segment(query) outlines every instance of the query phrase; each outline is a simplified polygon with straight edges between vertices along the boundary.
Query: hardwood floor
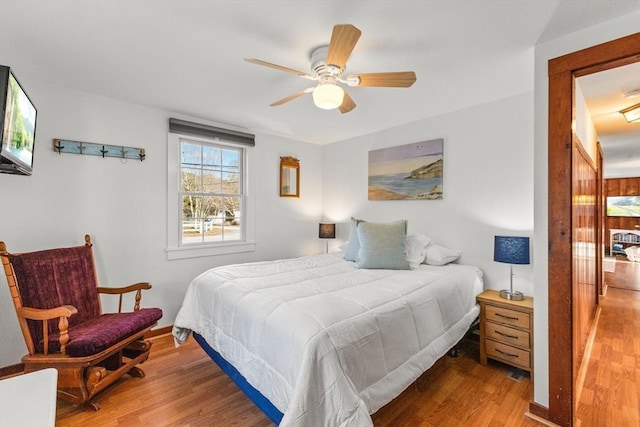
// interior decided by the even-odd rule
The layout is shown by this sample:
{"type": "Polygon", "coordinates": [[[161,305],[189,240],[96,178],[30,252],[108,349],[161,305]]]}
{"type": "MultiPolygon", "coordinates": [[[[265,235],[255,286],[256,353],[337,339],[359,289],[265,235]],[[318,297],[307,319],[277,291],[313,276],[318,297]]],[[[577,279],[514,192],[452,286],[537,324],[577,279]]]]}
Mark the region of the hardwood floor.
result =
{"type": "MultiPolygon", "coordinates": [[[[58,402],[56,423],[57,427],[72,426],[93,426],[97,427],[126,426],[272,426],[268,418],[249,401],[235,385],[208,357],[192,339],[177,349],[173,345],[172,336],[155,337],[150,357],[142,366],[146,373],[145,379],[124,377],[94,399],[101,407],[100,411],[92,412],[61,401],[58,402]]],[[[465,340],[458,358],[444,357],[396,399],[373,415],[375,427],[398,426],[444,427],[449,426],[539,426],[540,424],[524,416],[532,395],[532,385],[527,373],[520,382],[506,377],[511,369],[493,360],[487,367],[478,364],[478,345],[471,340],[465,340]]]]}
{"type": "Polygon", "coordinates": [[[174,347],[172,335],[164,335],[152,339],[153,344],[149,360],[141,366],[147,375],[144,379],[124,377],[93,399],[101,408],[98,413],[58,400],[56,422],[56,427],[73,426],[92,426],[96,427],[129,426],[272,426],[266,416],[245,397],[234,384],[208,357],[192,339],[177,349],[174,347]]]}
{"type": "Polygon", "coordinates": [[[584,382],[579,401],[576,406],[575,425],[581,427],[615,426],[622,427],[640,425],[640,292],[632,289],[640,289],[640,263],[616,262],[615,272],[606,274],[608,289],[605,296],[600,301],[600,313],[591,353],[586,370],[584,382]]]}

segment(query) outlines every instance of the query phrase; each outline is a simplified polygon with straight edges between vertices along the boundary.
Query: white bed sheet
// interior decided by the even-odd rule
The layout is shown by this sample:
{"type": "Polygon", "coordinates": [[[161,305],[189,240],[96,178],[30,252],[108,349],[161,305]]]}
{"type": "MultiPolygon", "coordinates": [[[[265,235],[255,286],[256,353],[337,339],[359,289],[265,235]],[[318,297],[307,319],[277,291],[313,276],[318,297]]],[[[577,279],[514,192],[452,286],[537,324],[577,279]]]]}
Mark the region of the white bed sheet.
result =
{"type": "Polygon", "coordinates": [[[174,325],[176,344],[184,342],[191,331],[198,333],[231,364],[284,415],[280,426],[372,426],[370,415],[397,396],[461,338],[479,313],[475,298],[483,290],[482,273],[477,267],[455,264],[439,267],[422,265],[416,270],[364,270],[343,259],[340,254],[326,254],[309,257],[234,265],[214,268],[195,278],[189,286],[174,325]]]}

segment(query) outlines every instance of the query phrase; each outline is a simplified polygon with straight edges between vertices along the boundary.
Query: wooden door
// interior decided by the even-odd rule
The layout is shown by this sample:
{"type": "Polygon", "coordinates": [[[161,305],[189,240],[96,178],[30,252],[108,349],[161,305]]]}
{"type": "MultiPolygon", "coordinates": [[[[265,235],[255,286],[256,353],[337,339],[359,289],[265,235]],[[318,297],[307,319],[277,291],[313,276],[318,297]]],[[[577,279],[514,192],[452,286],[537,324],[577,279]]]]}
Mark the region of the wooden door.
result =
{"type": "Polygon", "coordinates": [[[583,358],[588,337],[592,327],[597,304],[598,291],[597,286],[597,249],[598,245],[597,236],[597,168],[574,135],[573,151],[572,180],[572,232],[573,262],[572,295],[574,305],[573,316],[573,383],[576,384],[578,371],[583,358]]]}

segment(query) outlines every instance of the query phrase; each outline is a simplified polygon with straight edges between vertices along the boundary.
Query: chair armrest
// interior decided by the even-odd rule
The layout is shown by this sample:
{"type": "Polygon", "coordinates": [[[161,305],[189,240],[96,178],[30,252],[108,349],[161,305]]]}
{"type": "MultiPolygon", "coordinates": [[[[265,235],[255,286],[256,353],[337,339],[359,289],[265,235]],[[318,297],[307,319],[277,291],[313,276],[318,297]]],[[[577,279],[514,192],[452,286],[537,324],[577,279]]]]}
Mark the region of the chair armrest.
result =
{"type": "Polygon", "coordinates": [[[19,309],[19,315],[27,319],[36,320],[49,320],[61,317],[69,317],[78,313],[77,309],[73,306],[69,305],[62,306],[50,309],[39,309],[27,307],[23,307],[19,309]]]}
{"type": "Polygon", "coordinates": [[[134,291],[151,289],[152,285],[147,282],[140,282],[135,284],[124,287],[116,287],[118,288],[110,287],[98,287],[97,289],[99,293],[110,294],[122,294],[134,291]]]}
{"type": "Polygon", "coordinates": [[[141,292],[143,290],[151,289],[152,285],[147,282],[140,282],[135,284],[124,287],[114,288],[98,287],[97,289],[99,293],[108,294],[112,294],[119,295],[118,313],[120,313],[122,309],[122,304],[123,294],[134,291],[136,291],[134,308],[134,312],[140,310],[141,292]]]}
{"type": "Polygon", "coordinates": [[[64,355],[66,354],[66,346],[69,341],[68,328],[68,318],[77,313],[77,309],[73,306],[69,305],[64,305],[50,309],[40,309],[28,307],[22,307],[18,309],[18,315],[25,319],[36,320],[41,320],[43,329],[44,353],[47,356],[49,352],[49,342],[48,333],[49,335],[48,321],[59,317],[58,327],[59,333],[60,352],[64,355]]]}

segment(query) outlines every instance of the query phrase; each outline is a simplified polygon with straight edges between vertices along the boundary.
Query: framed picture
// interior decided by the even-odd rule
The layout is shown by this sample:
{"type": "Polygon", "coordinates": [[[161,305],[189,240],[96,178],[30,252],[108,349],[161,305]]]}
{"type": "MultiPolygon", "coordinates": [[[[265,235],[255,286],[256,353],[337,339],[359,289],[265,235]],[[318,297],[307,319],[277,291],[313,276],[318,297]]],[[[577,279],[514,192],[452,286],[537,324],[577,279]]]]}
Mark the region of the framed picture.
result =
{"type": "Polygon", "coordinates": [[[606,198],[607,206],[607,216],[636,217],[640,217],[640,196],[609,196],[606,198]]]}
{"type": "Polygon", "coordinates": [[[291,157],[281,157],[280,168],[280,197],[299,197],[300,193],[300,168],[298,159],[291,157]]]}
{"type": "Polygon", "coordinates": [[[369,151],[368,156],[368,200],[435,200],[443,198],[443,138],[369,151]]]}

